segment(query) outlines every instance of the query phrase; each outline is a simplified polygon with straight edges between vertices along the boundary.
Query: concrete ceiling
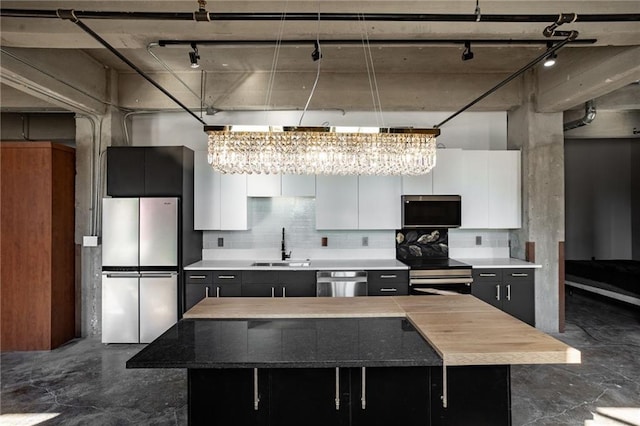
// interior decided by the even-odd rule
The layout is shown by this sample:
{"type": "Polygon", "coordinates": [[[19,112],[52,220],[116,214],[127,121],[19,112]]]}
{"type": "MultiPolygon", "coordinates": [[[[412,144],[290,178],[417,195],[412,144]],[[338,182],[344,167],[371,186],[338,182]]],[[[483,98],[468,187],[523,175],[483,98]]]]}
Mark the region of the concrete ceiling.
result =
{"type": "MultiPolygon", "coordinates": [[[[240,73],[315,73],[318,63],[311,59],[312,43],[284,45],[277,52],[274,40],[320,40],[323,56],[320,69],[324,72],[367,74],[366,54],[370,54],[376,74],[456,74],[470,79],[495,74],[498,80],[518,69],[546,50],[545,39],[541,31],[551,23],[421,22],[252,21],[223,21],[209,22],[82,19],[86,24],[145,72],[156,74],[175,72],[187,80],[200,76],[201,71],[222,75],[240,73]],[[191,49],[188,45],[163,47],[156,44],[159,40],[268,41],[263,45],[198,45],[201,68],[191,70],[188,54],[191,49]],[[433,40],[470,40],[475,59],[462,62],[461,55],[464,47],[459,43],[434,44],[433,40]],[[537,40],[527,45],[480,43],[475,40],[537,40]],[[412,44],[375,44],[380,40],[410,40],[412,44]],[[330,40],[348,40],[356,43],[334,44],[330,40]],[[361,43],[367,37],[373,44],[361,43]]],[[[476,1],[314,1],[208,1],[206,11],[218,13],[243,12],[376,13],[474,14],[476,1]]],[[[134,73],[130,68],[72,23],[58,19],[30,19],[2,17],[1,46],[9,48],[24,48],[80,50],[105,67],[124,75],[134,73]]],[[[479,0],[481,14],[542,14],[555,16],[559,12],[586,14],[640,14],[640,1],[630,1],[538,0],[479,0]]],[[[617,48],[628,48],[640,44],[640,22],[600,22],[567,24],[560,28],[580,31],[579,40],[594,39],[594,43],[569,45],[557,53],[560,61],[576,62],[581,58],[617,48]]],[[[161,1],[2,1],[2,9],[71,9],[86,11],[191,12],[199,8],[196,0],[161,1]]],[[[620,96],[625,108],[637,108],[639,100],[629,101],[629,96],[620,96]]],[[[609,104],[619,97],[609,96],[609,104]]]]}

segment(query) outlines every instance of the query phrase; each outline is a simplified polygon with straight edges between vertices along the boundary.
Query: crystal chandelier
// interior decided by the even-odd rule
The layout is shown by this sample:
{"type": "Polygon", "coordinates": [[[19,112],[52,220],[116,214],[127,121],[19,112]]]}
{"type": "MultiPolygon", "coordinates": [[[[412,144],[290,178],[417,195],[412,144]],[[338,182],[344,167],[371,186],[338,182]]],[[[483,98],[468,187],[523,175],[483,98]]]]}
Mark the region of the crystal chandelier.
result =
{"type": "Polygon", "coordinates": [[[436,164],[436,137],[440,134],[439,129],[385,128],[375,129],[376,133],[349,132],[343,133],[324,127],[287,127],[265,131],[233,131],[232,126],[205,126],[205,130],[208,134],[208,162],[214,169],[223,173],[272,174],[383,175],[414,175],[427,174],[436,164]]]}

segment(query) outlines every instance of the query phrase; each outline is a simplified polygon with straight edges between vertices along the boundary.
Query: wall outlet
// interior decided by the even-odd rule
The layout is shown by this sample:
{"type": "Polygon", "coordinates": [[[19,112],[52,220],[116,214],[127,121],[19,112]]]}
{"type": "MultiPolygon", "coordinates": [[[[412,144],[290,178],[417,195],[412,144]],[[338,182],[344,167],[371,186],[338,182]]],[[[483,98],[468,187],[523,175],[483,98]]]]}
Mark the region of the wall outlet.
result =
{"type": "Polygon", "coordinates": [[[328,238],[326,237],[322,237],[321,240],[321,246],[323,247],[327,247],[328,245],[328,238]]]}
{"type": "Polygon", "coordinates": [[[83,236],[83,246],[86,247],[96,247],[100,244],[99,238],[98,236],[83,236]]]}
{"type": "Polygon", "coordinates": [[[475,244],[478,245],[482,245],[482,236],[476,236],[475,239],[475,244]]]}
{"type": "Polygon", "coordinates": [[[369,241],[368,236],[364,236],[363,238],[362,236],[362,246],[367,246],[369,245],[369,241]]]}
{"type": "Polygon", "coordinates": [[[222,237],[218,237],[217,242],[217,246],[220,247],[224,247],[224,238],[222,237]]]}

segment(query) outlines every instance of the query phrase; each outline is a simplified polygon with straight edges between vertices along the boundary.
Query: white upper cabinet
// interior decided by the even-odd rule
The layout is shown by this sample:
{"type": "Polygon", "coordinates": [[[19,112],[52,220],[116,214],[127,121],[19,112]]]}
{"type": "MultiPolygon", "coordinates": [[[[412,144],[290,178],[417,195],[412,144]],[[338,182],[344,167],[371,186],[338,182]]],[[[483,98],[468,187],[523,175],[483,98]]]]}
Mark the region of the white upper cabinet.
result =
{"type": "Polygon", "coordinates": [[[286,175],[282,175],[281,186],[281,195],[287,197],[293,197],[297,196],[302,197],[312,197],[316,196],[316,175],[286,175]]]}
{"type": "Polygon", "coordinates": [[[429,195],[433,194],[433,171],[429,173],[424,175],[410,176],[402,176],[401,180],[402,186],[402,195],[429,195]]]}
{"type": "Polygon", "coordinates": [[[457,195],[462,193],[465,185],[463,170],[464,164],[463,151],[459,149],[438,149],[436,155],[436,165],[431,171],[433,182],[433,194],[440,195],[457,195]]]}
{"type": "Polygon", "coordinates": [[[253,174],[247,176],[247,196],[252,197],[276,197],[280,196],[291,197],[299,196],[300,197],[315,197],[315,175],[273,175],[253,174]]]}
{"type": "Polygon", "coordinates": [[[246,175],[224,175],[213,170],[207,162],[206,151],[199,151],[195,153],[194,164],[194,230],[247,230],[247,186],[246,175]]]}
{"type": "Polygon", "coordinates": [[[252,174],[247,176],[247,196],[252,197],[275,197],[281,195],[281,175],[277,174],[252,174]]]}
{"type": "Polygon", "coordinates": [[[487,228],[489,221],[488,197],[490,189],[488,183],[488,178],[489,168],[488,163],[491,152],[483,150],[481,151],[462,151],[463,159],[462,175],[464,182],[462,190],[460,193],[462,201],[462,228],[470,228],[474,229],[483,228],[487,228]]]}
{"type": "Polygon", "coordinates": [[[384,229],[399,229],[401,225],[401,178],[398,176],[359,176],[358,181],[358,228],[367,230],[384,229]]]}
{"type": "Polygon", "coordinates": [[[488,225],[489,228],[521,228],[521,151],[509,150],[511,151],[490,151],[488,170],[488,184],[489,188],[488,199],[488,216],[489,220],[488,225]]]}
{"type": "Polygon", "coordinates": [[[319,175],[316,178],[316,229],[358,229],[358,176],[349,175],[347,176],[319,175]]]}

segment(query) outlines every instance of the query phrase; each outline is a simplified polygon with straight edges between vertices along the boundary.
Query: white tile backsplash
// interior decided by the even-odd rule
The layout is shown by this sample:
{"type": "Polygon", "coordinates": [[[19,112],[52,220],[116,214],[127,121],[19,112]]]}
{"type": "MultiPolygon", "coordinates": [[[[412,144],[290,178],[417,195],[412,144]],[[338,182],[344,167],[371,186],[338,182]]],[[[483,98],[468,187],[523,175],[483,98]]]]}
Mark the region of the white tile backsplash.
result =
{"type": "MultiPolygon", "coordinates": [[[[205,231],[203,235],[203,259],[278,259],[280,255],[282,228],[286,229],[286,250],[292,252],[293,259],[364,258],[395,258],[395,232],[391,230],[383,230],[319,231],[315,229],[315,199],[300,197],[275,197],[271,198],[248,198],[248,217],[250,230],[244,231],[205,231]],[[321,247],[321,237],[328,237],[328,247],[321,247]],[[218,247],[217,242],[220,237],[224,239],[224,247],[218,247]],[[362,240],[364,236],[368,237],[368,246],[362,246],[362,240]]],[[[449,234],[450,257],[472,258],[509,257],[509,230],[474,230],[450,229],[449,234]],[[476,236],[482,237],[482,245],[476,245],[476,236]]]]}

